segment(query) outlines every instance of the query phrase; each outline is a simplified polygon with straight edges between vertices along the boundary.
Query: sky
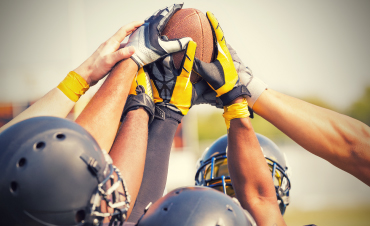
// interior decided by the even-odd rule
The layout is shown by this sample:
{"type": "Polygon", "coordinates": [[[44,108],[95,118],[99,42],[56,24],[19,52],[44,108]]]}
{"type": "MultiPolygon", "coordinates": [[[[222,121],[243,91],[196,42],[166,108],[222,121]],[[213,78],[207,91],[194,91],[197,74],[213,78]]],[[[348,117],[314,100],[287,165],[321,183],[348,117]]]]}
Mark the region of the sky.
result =
{"type": "MultiPolygon", "coordinates": [[[[370,85],[370,78],[368,67],[370,60],[370,1],[323,0],[301,1],[286,0],[276,1],[258,1],[234,0],[226,1],[216,0],[210,1],[193,0],[184,2],[184,8],[197,8],[203,12],[210,11],[217,17],[224,31],[227,42],[234,47],[245,64],[251,68],[254,74],[268,84],[270,88],[296,97],[315,96],[321,98],[333,106],[342,109],[346,108],[363,93],[365,87],[370,85]]],[[[68,72],[74,69],[96,50],[98,46],[112,35],[122,26],[132,21],[145,19],[158,9],[174,3],[173,1],[152,1],[148,0],[134,1],[113,0],[103,1],[92,0],[86,1],[73,0],[65,1],[36,0],[28,1],[6,1],[0,0],[0,102],[22,102],[39,98],[58,84],[68,72]]]]}

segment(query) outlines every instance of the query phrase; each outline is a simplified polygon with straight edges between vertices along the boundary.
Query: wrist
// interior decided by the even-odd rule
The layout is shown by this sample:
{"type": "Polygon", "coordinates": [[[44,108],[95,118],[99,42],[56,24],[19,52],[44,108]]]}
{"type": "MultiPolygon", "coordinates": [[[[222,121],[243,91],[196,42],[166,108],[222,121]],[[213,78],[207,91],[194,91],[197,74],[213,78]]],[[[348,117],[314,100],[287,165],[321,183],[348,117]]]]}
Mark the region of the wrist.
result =
{"type": "Polygon", "coordinates": [[[233,127],[234,129],[238,128],[242,128],[248,130],[253,130],[253,127],[249,118],[250,117],[245,117],[243,118],[235,118],[230,120],[230,131],[233,127]]]}
{"type": "Polygon", "coordinates": [[[131,109],[128,113],[127,111],[127,117],[139,117],[141,121],[142,120],[149,121],[149,114],[143,107],[139,107],[139,108],[132,110],[131,109]]]}
{"type": "Polygon", "coordinates": [[[142,122],[146,124],[148,124],[149,120],[149,113],[142,107],[137,108],[139,109],[132,110],[128,112],[127,113],[125,118],[127,118],[124,120],[133,120],[142,122]]]}
{"type": "Polygon", "coordinates": [[[242,103],[244,98],[245,98],[245,96],[242,96],[238,97],[232,101],[231,100],[230,105],[237,103],[242,103]]]}
{"type": "Polygon", "coordinates": [[[236,103],[224,107],[224,111],[223,118],[224,116],[226,126],[228,131],[229,131],[230,125],[230,121],[237,118],[247,118],[250,114],[248,108],[248,104],[245,98],[242,98],[240,102],[240,99],[238,98],[232,101],[236,103]]]}
{"type": "Polygon", "coordinates": [[[86,82],[90,87],[92,83],[91,76],[92,73],[90,71],[92,70],[89,70],[85,67],[82,65],[78,67],[74,70],[73,71],[80,75],[86,82]]]}
{"type": "Polygon", "coordinates": [[[131,66],[129,67],[134,67],[137,72],[139,69],[139,67],[137,63],[130,57],[130,58],[123,60],[128,62],[127,63],[131,66]]]}
{"type": "Polygon", "coordinates": [[[224,94],[219,97],[223,103],[224,107],[225,106],[231,105],[234,100],[242,96],[250,96],[250,94],[246,86],[244,85],[238,85],[228,92],[224,94]]]}
{"type": "Polygon", "coordinates": [[[71,100],[75,102],[77,102],[81,95],[82,95],[88,90],[90,86],[89,85],[84,78],[74,71],[72,71],[68,73],[68,74],[65,78],[57,87],[59,89],[71,100]]]}

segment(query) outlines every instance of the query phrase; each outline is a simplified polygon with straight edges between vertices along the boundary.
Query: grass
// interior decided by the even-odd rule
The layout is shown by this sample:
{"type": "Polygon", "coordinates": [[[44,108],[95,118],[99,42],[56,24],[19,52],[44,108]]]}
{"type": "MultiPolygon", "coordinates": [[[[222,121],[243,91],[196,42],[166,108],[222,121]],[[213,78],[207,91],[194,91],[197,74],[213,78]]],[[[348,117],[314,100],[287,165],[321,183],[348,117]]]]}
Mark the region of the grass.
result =
{"type": "Polygon", "coordinates": [[[370,226],[370,206],[365,207],[361,207],[344,209],[336,209],[322,210],[308,211],[290,210],[288,206],[284,219],[289,226],[300,226],[312,224],[319,226],[370,226]]]}

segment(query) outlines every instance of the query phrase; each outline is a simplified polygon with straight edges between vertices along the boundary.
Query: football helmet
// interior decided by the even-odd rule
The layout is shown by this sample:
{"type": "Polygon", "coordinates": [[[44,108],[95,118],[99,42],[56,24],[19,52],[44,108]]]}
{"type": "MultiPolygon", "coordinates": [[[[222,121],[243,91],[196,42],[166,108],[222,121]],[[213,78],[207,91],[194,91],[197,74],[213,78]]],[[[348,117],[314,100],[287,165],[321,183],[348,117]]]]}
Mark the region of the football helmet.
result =
{"type": "MultiPolygon", "coordinates": [[[[231,181],[228,169],[227,160],[227,134],[218,139],[208,148],[204,152],[202,156],[197,163],[197,171],[195,177],[195,185],[210,187],[223,192],[234,198],[235,194],[231,181]]],[[[280,210],[282,214],[284,214],[287,206],[289,205],[289,193],[291,186],[288,174],[288,168],[285,156],[274,142],[260,134],[256,133],[257,138],[270,169],[274,183],[280,210]]]]}
{"type": "Polygon", "coordinates": [[[210,188],[197,186],[199,187],[187,187],[176,189],[166,195],[157,201],[152,205],[146,208],[145,212],[138,222],[136,226],[155,226],[159,225],[164,226],[205,226],[238,226],[242,225],[247,226],[256,226],[255,222],[252,216],[247,211],[243,209],[235,198],[232,198],[220,192],[210,188]]]}
{"type": "Polygon", "coordinates": [[[49,225],[91,225],[96,226],[101,225],[104,217],[111,217],[111,221],[124,221],[130,201],[123,179],[118,169],[112,164],[112,160],[106,152],[102,150],[92,136],[81,126],[69,120],[55,117],[36,117],[19,122],[0,133],[0,225],[25,225],[30,226],[49,225]],[[124,187],[120,194],[117,190],[120,186],[124,187]],[[108,211],[108,206],[114,210],[108,211]]]}

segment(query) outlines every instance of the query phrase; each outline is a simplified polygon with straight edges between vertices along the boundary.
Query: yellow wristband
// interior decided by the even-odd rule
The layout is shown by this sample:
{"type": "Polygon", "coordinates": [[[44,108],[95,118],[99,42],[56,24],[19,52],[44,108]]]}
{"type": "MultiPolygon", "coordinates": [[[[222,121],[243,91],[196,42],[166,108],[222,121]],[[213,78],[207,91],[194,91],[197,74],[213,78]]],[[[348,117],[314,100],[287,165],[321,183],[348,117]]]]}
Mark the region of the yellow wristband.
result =
{"type": "Polygon", "coordinates": [[[223,116],[224,117],[227,129],[228,131],[230,127],[230,120],[237,118],[245,118],[249,117],[250,114],[248,110],[248,104],[245,97],[243,100],[241,103],[237,103],[227,106],[224,107],[224,111],[223,116]]]}
{"type": "Polygon", "coordinates": [[[80,75],[73,71],[70,71],[63,81],[59,84],[57,88],[58,88],[70,99],[75,102],[77,102],[81,95],[82,95],[89,89],[89,85],[80,75]]]}

